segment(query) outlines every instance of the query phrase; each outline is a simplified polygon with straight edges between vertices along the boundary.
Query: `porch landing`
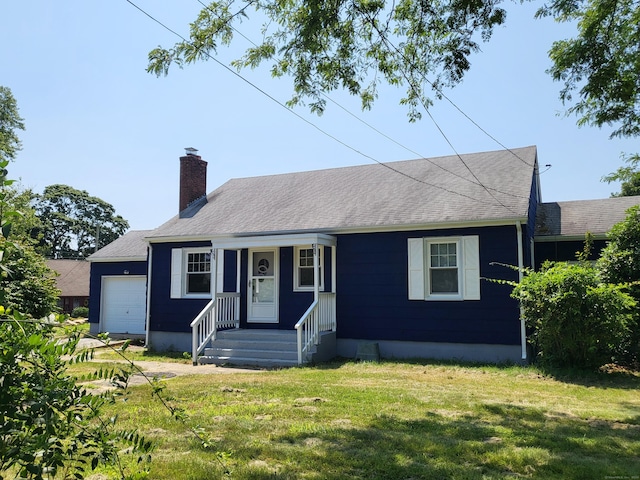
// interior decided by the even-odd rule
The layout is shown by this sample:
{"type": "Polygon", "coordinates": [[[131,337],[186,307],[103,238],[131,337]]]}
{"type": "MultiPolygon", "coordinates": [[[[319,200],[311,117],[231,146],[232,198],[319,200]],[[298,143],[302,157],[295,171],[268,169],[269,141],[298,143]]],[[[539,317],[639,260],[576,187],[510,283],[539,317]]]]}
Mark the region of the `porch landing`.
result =
{"type": "Polygon", "coordinates": [[[231,329],[217,332],[216,339],[211,342],[211,346],[204,349],[204,355],[198,358],[198,363],[222,365],[224,364],[265,367],[289,367],[297,365],[297,335],[295,330],[245,329],[231,329]]]}

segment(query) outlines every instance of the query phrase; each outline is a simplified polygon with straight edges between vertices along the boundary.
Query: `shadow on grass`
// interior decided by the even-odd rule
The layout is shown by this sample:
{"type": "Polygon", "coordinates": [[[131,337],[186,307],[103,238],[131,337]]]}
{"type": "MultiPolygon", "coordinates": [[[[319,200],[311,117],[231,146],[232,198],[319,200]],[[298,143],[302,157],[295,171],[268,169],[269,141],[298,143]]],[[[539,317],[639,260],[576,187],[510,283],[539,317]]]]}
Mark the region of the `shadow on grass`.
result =
{"type": "Polygon", "coordinates": [[[257,446],[235,445],[234,449],[239,456],[250,458],[270,457],[281,465],[277,473],[245,472],[240,478],[265,479],[293,479],[302,472],[314,472],[315,477],[329,480],[350,479],[497,479],[513,477],[572,479],[619,477],[636,478],[640,469],[640,458],[636,455],[640,445],[638,424],[624,424],[604,422],[592,422],[554,412],[545,412],[532,407],[515,406],[507,404],[484,405],[485,410],[477,415],[469,413],[457,416],[433,412],[425,412],[424,418],[415,420],[398,419],[387,415],[376,416],[363,428],[335,424],[310,426],[275,438],[264,449],[257,446]]]}

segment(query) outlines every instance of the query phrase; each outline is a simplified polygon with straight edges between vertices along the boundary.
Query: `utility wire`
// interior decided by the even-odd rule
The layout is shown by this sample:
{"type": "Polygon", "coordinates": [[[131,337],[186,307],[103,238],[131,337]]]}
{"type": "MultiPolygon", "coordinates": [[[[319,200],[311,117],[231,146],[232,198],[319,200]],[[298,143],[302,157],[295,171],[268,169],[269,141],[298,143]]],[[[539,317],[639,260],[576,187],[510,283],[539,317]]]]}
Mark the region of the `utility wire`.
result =
{"type": "MultiPolygon", "coordinates": [[[[375,162],[384,167],[394,172],[419,183],[470,199],[474,201],[490,205],[493,203],[484,201],[463,193],[448,189],[439,185],[433,184],[414,177],[388,165],[380,161],[375,158],[360,151],[322,129],[315,124],[289,108],[284,104],[268,93],[239,74],[229,67],[205,51],[206,56],[235,76],[240,79],[277,104],[326,136],[356,153],[375,162]]],[[[132,0],[124,0],[150,19],[165,29],[179,38],[184,42],[193,45],[186,38],[163,23],[133,2],[132,0]]],[[[499,202],[501,205],[511,211],[511,209],[499,202]]],[[[480,184],[485,189],[484,185],[480,184]]]]}
{"type": "MultiPolygon", "coordinates": [[[[326,93],[320,92],[325,98],[340,108],[345,112],[366,126],[385,138],[420,158],[422,158],[438,168],[452,175],[470,183],[483,187],[486,190],[491,190],[497,193],[519,198],[529,198],[525,196],[502,191],[492,187],[488,187],[482,183],[466,164],[436,121],[424,104],[422,104],[434,124],[442,136],[476,181],[470,179],[454,172],[437,163],[425,156],[413,150],[397,141],[379,130],[359,117],[331,98],[326,93]]],[[[254,46],[259,47],[256,43],[230,24],[232,30],[254,46]]],[[[195,0],[211,13],[216,14],[210,7],[201,0],[195,0]]],[[[506,208],[495,196],[488,192],[496,201],[506,208]]],[[[239,15],[238,12],[231,17],[239,15]]],[[[240,11],[243,12],[247,6],[240,11]]],[[[459,108],[458,110],[465,114],[459,108]]]]}
{"type": "MultiPolygon", "coordinates": [[[[424,102],[421,95],[417,95],[417,89],[405,70],[400,68],[400,72],[407,82],[410,88],[413,92],[418,97],[421,104],[426,112],[429,116],[436,127],[440,132],[443,137],[451,147],[455,154],[465,167],[482,188],[500,205],[510,211],[516,213],[502,202],[482,183],[453,146],[453,145],[440,127],[424,102]]],[[[378,34],[382,40],[391,50],[395,50],[410,66],[413,71],[417,70],[411,61],[410,63],[409,61],[387,37],[378,27],[378,26],[368,13],[365,13],[365,17],[378,34]]]]}

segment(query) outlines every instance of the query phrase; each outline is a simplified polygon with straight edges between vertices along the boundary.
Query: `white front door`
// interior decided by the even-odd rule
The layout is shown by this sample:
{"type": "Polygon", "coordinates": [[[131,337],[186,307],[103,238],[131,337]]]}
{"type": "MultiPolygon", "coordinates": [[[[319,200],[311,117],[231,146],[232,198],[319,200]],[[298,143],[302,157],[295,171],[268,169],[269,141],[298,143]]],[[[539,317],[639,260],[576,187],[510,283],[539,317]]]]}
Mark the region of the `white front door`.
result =
{"type": "Polygon", "coordinates": [[[249,268],[248,275],[249,279],[248,294],[248,316],[247,321],[253,323],[278,323],[278,301],[277,250],[273,249],[249,250],[249,268]]]}

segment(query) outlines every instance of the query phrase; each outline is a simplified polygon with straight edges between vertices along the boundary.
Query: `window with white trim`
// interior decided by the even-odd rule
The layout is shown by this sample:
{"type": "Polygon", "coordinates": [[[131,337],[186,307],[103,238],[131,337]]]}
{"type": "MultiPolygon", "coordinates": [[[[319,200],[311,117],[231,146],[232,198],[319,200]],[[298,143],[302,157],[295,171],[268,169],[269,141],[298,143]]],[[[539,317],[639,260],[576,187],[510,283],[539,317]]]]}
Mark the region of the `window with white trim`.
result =
{"type": "Polygon", "coordinates": [[[460,295],[460,288],[459,281],[461,277],[459,270],[461,262],[458,259],[459,245],[459,241],[452,242],[432,241],[427,240],[427,249],[428,253],[427,262],[427,274],[428,296],[443,295],[460,295]]]}
{"type": "Polygon", "coordinates": [[[462,236],[460,237],[438,237],[414,238],[408,239],[408,298],[414,300],[480,300],[479,236],[462,236]]]}
{"type": "MultiPolygon", "coordinates": [[[[294,291],[310,291],[314,289],[314,259],[312,246],[304,246],[300,247],[295,247],[294,260],[294,291]]],[[[324,247],[318,247],[319,257],[319,287],[321,291],[324,288],[323,281],[323,253],[324,247]]]]}
{"type": "Polygon", "coordinates": [[[199,248],[178,248],[172,249],[171,268],[171,298],[185,298],[189,297],[198,298],[211,298],[211,247],[201,247],[199,248]]]}
{"type": "Polygon", "coordinates": [[[211,252],[186,252],[186,271],[185,294],[195,294],[210,293],[211,287],[211,252]]]}

